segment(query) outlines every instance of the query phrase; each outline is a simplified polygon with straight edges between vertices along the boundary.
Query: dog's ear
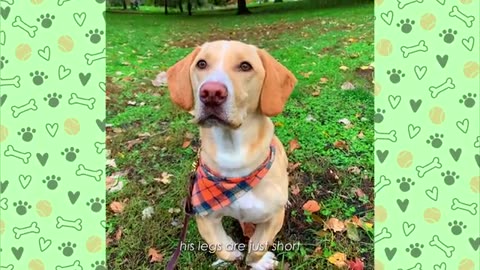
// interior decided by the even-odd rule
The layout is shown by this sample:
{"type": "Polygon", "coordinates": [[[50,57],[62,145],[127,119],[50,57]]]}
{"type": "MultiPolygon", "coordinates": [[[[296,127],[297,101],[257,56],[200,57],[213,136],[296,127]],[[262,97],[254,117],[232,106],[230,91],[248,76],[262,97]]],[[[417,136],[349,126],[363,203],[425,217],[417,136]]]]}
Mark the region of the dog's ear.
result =
{"type": "Polygon", "coordinates": [[[200,50],[200,47],[196,47],[191,53],[171,67],[167,71],[167,81],[171,99],[172,101],[183,109],[188,111],[192,109],[194,101],[190,75],[190,68],[194,59],[197,55],[200,50]]]}
{"type": "Polygon", "coordinates": [[[294,88],[297,82],[297,80],[291,72],[263,49],[259,49],[258,54],[263,64],[265,71],[265,77],[260,98],[260,109],[263,114],[267,116],[274,116],[281,113],[287,100],[294,88]]]}

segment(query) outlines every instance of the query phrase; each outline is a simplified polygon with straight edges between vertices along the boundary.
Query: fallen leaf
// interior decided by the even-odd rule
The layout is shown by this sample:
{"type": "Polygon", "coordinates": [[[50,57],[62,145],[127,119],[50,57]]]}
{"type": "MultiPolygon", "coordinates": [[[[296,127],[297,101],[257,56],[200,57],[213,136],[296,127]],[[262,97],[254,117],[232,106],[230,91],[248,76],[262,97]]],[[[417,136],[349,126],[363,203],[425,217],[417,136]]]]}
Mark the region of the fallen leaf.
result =
{"type": "Polygon", "coordinates": [[[341,140],[334,142],[334,147],[338,149],[343,149],[341,150],[349,151],[349,147],[345,141],[341,140]]]}
{"type": "Polygon", "coordinates": [[[295,150],[300,148],[301,146],[297,140],[295,139],[294,139],[290,141],[289,144],[289,152],[291,153],[295,150]]]}
{"type": "Polygon", "coordinates": [[[174,176],[173,175],[166,172],[162,172],[161,177],[162,178],[154,178],[155,181],[160,182],[164,184],[169,184],[171,182],[170,177],[174,176]]]}
{"type": "Polygon", "coordinates": [[[121,227],[116,231],[115,236],[115,240],[118,241],[121,239],[123,231],[123,229],[121,227]]]}
{"type": "Polygon", "coordinates": [[[328,261],[333,264],[339,268],[342,268],[347,266],[346,261],[346,255],[343,253],[339,252],[335,252],[333,255],[328,258],[328,261]]]}
{"type": "Polygon", "coordinates": [[[305,78],[309,78],[312,73],[313,75],[313,72],[311,71],[307,72],[298,72],[305,78]]]}
{"type": "Polygon", "coordinates": [[[328,82],[328,79],[323,77],[321,78],[320,79],[320,83],[324,84],[328,82]]]}
{"type": "Polygon", "coordinates": [[[180,213],[181,212],[180,208],[170,208],[169,207],[168,212],[172,214],[175,213],[180,213]]]}
{"type": "Polygon", "coordinates": [[[338,120],[338,122],[343,124],[346,125],[351,125],[351,121],[350,120],[346,118],[341,118],[343,119],[338,120]]]}
{"type": "Polygon", "coordinates": [[[367,195],[363,192],[363,190],[359,188],[355,188],[354,190],[354,194],[355,193],[357,197],[363,197],[367,195]]]}
{"type": "Polygon", "coordinates": [[[347,262],[348,264],[348,269],[351,270],[363,270],[364,268],[364,263],[359,258],[355,258],[355,261],[352,260],[347,262]]]}
{"type": "Polygon", "coordinates": [[[107,159],[107,161],[106,165],[111,167],[116,168],[117,166],[115,160],[116,159],[107,159]]]}
{"type": "Polygon", "coordinates": [[[357,217],[358,216],[353,216],[351,220],[353,224],[358,225],[356,226],[362,227],[363,225],[363,224],[362,220],[357,217]]]}
{"type": "Polygon", "coordinates": [[[128,106],[129,105],[133,105],[132,106],[136,105],[136,101],[127,101],[128,106]]]}
{"type": "Polygon", "coordinates": [[[352,43],[354,43],[358,41],[358,39],[356,38],[349,38],[348,41],[352,43]]]}
{"type": "Polygon", "coordinates": [[[352,83],[347,81],[348,82],[346,82],[341,85],[341,89],[344,90],[351,90],[355,89],[355,87],[352,83]]]}
{"type": "Polygon", "coordinates": [[[110,204],[110,209],[115,213],[122,213],[124,209],[124,207],[123,203],[116,201],[115,201],[110,204]]]}
{"type": "Polygon", "coordinates": [[[312,253],[312,256],[322,256],[323,251],[321,247],[317,246],[312,253]]]}
{"type": "Polygon", "coordinates": [[[292,186],[291,187],[291,194],[295,196],[299,194],[300,192],[300,187],[299,189],[298,185],[294,185],[292,186]]]}
{"type": "Polygon", "coordinates": [[[146,138],[153,136],[148,132],[144,132],[146,133],[141,133],[137,134],[138,137],[143,139],[146,138]]]}
{"type": "Polygon", "coordinates": [[[311,213],[313,213],[319,211],[321,208],[317,201],[313,200],[308,200],[302,207],[302,209],[311,213]]]}
{"type": "Polygon", "coordinates": [[[151,206],[148,207],[142,210],[142,220],[148,219],[151,218],[154,212],[154,208],[151,206]]]}
{"type": "Polygon", "coordinates": [[[111,188],[116,184],[116,180],[115,178],[111,176],[107,176],[106,181],[106,188],[107,190],[111,188]]]}
{"type": "Polygon", "coordinates": [[[339,67],[340,70],[345,71],[349,69],[347,66],[342,65],[342,66],[339,67]]]}
{"type": "Polygon", "coordinates": [[[360,131],[357,135],[358,138],[361,139],[365,138],[365,136],[363,132],[364,131],[360,131]]]}
{"type": "Polygon", "coordinates": [[[310,94],[315,97],[320,95],[320,91],[316,90],[318,91],[314,91],[310,94]]]}
{"type": "Polygon", "coordinates": [[[166,72],[163,72],[163,71],[158,74],[157,75],[155,79],[151,81],[152,85],[157,87],[162,86],[168,85],[167,84],[167,76],[166,72]]]}
{"type": "Polygon", "coordinates": [[[341,221],[336,218],[331,218],[326,222],[325,226],[326,225],[325,229],[329,229],[334,231],[335,232],[342,232],[346,230],[344,222],[341,221]]]}
{"type": "Polygon", "coordinates": [[[355,241],[360,241],[360,238],[358,233],[357,228],[354,223],[346,223],[347,233],[347,237],[352,240],[355,241]]]}
{"type": "Polygon", "coordinates": [[[291,172],[298,168],[301,164],[300,162],[295,162],[297,163],[289,163],[288,166],[287,171],[291,172]]]}
{"type": "Polygon", "coordinates": [[[346,170],[350,173],[357,175],[361,173],[361,169],[356,166],[352,166],[350,167],[346,170]]]}
{"type": "Polygon", "coordinates": [[[134,146],[143,142],[143,140],[138,138],[133,140],[127,141],[127,149],[130,150],[134,147],[132,146],[134,146]]]}
{"type": "Polygon", "coordinates": [[[149,248],[148,252],[148,256],[150,259],[150,263],[159,262],[161,262],[163,259],[163,254],[159,253],[159,251],[153,248],[149,248]]]}
{"type": "Polygon", "coordinates": [[[183,147],[184,149],[190,146],[191,142],[191,140],[187,140],[189,139],[185,140],[184,141],[182,145],[182,149],[183,147]]]}

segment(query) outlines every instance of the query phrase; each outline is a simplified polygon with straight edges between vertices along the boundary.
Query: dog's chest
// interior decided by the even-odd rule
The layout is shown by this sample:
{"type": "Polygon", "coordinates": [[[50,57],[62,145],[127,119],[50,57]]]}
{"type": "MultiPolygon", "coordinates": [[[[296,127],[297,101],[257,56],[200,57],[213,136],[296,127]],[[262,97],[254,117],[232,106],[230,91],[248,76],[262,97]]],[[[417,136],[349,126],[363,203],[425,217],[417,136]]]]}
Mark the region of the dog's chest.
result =
{"type": "Polygon", "coordinates": [[[230,216],[242,222],[248,222],[259,223],[264,221],[268,219],[272,213],[267,209],[270,209],[263,200],[259,198],[251,191],[242,196],[227,207],[222,209],[225,216],[230,216]]]}

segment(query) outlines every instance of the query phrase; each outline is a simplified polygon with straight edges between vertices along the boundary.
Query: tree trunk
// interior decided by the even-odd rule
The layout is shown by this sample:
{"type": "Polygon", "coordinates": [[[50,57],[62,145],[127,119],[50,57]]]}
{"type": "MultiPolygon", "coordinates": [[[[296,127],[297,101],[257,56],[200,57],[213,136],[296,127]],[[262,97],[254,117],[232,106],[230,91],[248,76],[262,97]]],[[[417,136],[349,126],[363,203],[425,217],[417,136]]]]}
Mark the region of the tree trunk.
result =
{"type": "Polygon", "coordinates": [[[238,0],[237,5],[238,5],[237,14],[240,15],[245,14],[249,14],[251,13],[248,9],[246,5],[246,0],[238,0]]]}
{"type": "Polygon", "coordinates": [[[191,10],[192,12],[192,7],[191,0],[188,0],[187,7],[188,11],[188,15],[191,16],[192,14],[191,10]]]}
{"type": "Polygon", "coordinates": [[[168,0],[164,0],[164,12],[167,16],[168,12],[168,0]]]}
{"type": "Polygon", "coordinates": [[[179,8],[181,13],[183,13],[183,5],[182,0],[179,0],[179,8]]]}
{"type": "Polygon", "coordinates": [[[274,0],[274,3],[278,3],[283,2],[283,0],[274,0]]]}
{"type": "Polygon", "coordinates": [[[123,9],[126,10],[127,8],[127,2],[126,4],[127,0],[123,0],[122,2],[123,6],[123,9]]]}

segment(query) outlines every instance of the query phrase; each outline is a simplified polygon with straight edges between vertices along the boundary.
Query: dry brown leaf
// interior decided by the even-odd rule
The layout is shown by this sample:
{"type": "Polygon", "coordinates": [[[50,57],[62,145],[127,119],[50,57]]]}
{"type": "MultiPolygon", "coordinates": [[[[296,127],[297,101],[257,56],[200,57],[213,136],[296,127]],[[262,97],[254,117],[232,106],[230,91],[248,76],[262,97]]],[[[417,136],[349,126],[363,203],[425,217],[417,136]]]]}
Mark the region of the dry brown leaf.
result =
{"type": "Polygon", "coordinates": [[[313,213],[319,211],[321,208],[317,201],[314,200],[310,200],[306,202],[302,207],[303,210],[313,213]]]}
{"type": "Polygon", "coordinates": [[[341,140],[334,142],[334,146],[335,148],[347,151],[349,151],[349,147],[347,143],[345,141],[341,140]]]}
{"type": "Polygon", "coordinates": [[[187,140],[189,139],[185,140],[184,141],[182,145],[182,149],[183,147],[184,149],[190,146],[191,142],[191,140],[187,140]]]}
{"type": "Polygon", "coordinates": [[[336,218],[331,218],[326,222],[325,227],[325,229],[329,229],[334,231],[335,232],[342,232],[346,230],[346,228],[344,222],[341,221],[336,218]]]}
{"type": "Polygon", "coordinates": [[[116,159],[107,159],[107,161],[106,165],[111,167],[116,168],[117,166],[115,160],[116,159]]]}
{"type": "Polygon", "coordinates": [[[294,139],[290,141],[289,144],[289,151],[290,153],[297,149],[299,149],[301,146],[297,140],[295,139],[294,139]]]}
{"type": "Polygon", "coordinates": [[[110,204],[110,209],[115,213],[122,213],[124,209],[124,207],[123,203],[116,201],[115,201],[110,204]]]}
{"type": "Polygon", "coordinates": [[[339,268],[343,268],[347,266],[346,259],[346,255],[343,253],[339,252],[335,252],[333,255],[328,258],[328,261],[333,264],[337,267],[339,268]]]}
{"type": "Polygon", "coordinates": [[[341,86],[341,89],[344,90],[351,90],[355,89],[355,85],[354,87],[353,83],[346,81],[348,82],[344,82],[341,86]]]}
{"type": "Polygon", "coordinates": [[[115,178],[111,176],[107,176],[106,179],[106,188],[107,190],[112,188],[116,183],[116,179],[115,178]]]}
{"type": "Polygon", "coordinates": [[[150,258],[150,263],[159,262],[163,261],[163,254],[159,253],[159,251],[153,248],[149,248],[148,253],[148,258],[150,258]]]}
{"type": "Polygon", "coordinates": [[[363,192],[363,190],[359,188],[355,188],[357,189],[354,189],[354,193],[355,193],[357,197],[363,197],[367,195],[363,192]]]}
{"type": "Polygon", "coordinates": [[[291,172],[298,168],[301,164],[300,162],[295,162],[297,163],[289,163],[288,166],[287,171],[291,172]]]}
{"type": "Polygon", "coordinates": [[[164,184],[169,184],[171,182],[170,177],[174,176],[173,175],[166,172],[162,172],[161,177],[159,178],[155,178],[153,179],[157,182],[160,182],[164,184]]]}
{"type": "Polygon", "coordinates": [[[134,146],[143,142],[143,140],[139,138],[133,140],[127,141],[127,149],[130,150],[134,147],[132,146],[134,146]]]}
{"type": "Polygon", "coordinates": [[[361,169],[356,166],[352,166],[350,167],[346,170],[350,173],[357,175],[361,173],[361,169]]]}
{"type": "Polygon", "coordinates": [[[295,196],[299,194],[300,192],[300,187],[299,189],[298,185],[294,185],[290,187],[291,191],[291,194],[295,196]]]}
{"type": "Polygon", "coordinates": [[[349,69],[347,66],[342,65],[342,66],[339,67],[340,70],[345,71],[349,69]]]}
{"type": "Polygon", "coordinates": [[[314,91],[310,94],[313,96],[315,96],[315,97],[320,95],[320,91],[316,90],[318,91],[314,91]]]}
{"type": "Polygon", "coordinates": [[[364,264],[362,260],[358,258],[355,258],[355,261],[351,260],[352,261],[348,261],[348,264],[349,270],[363,270],[364,268],[364,264]]]}
{"type": "Polygon", "coordinates": [[[328,79],[324,77],[323,77],[321,78],[320,79],[320,83],[324,84],[328,82],[328,79]]]}
{"type": "Polygon", "coordinates": [[[298,72],[305,78],[309,78],[312,73],[313,75],[313,72],[311,71],[307,72],[298,72]]]}
{"type": "Polygon", "coordinates": [[[364,131],[360,131],[357,135],[358,138],[361,139],[365,138],[365,136],[363,132],[364,131]]]}
{"type": "Polygon", "coordinates": [[[115,236],[115,240],[118,241],[121,239],[123,233],[123,229],[121,227],[116,231],[115,236]]]}

